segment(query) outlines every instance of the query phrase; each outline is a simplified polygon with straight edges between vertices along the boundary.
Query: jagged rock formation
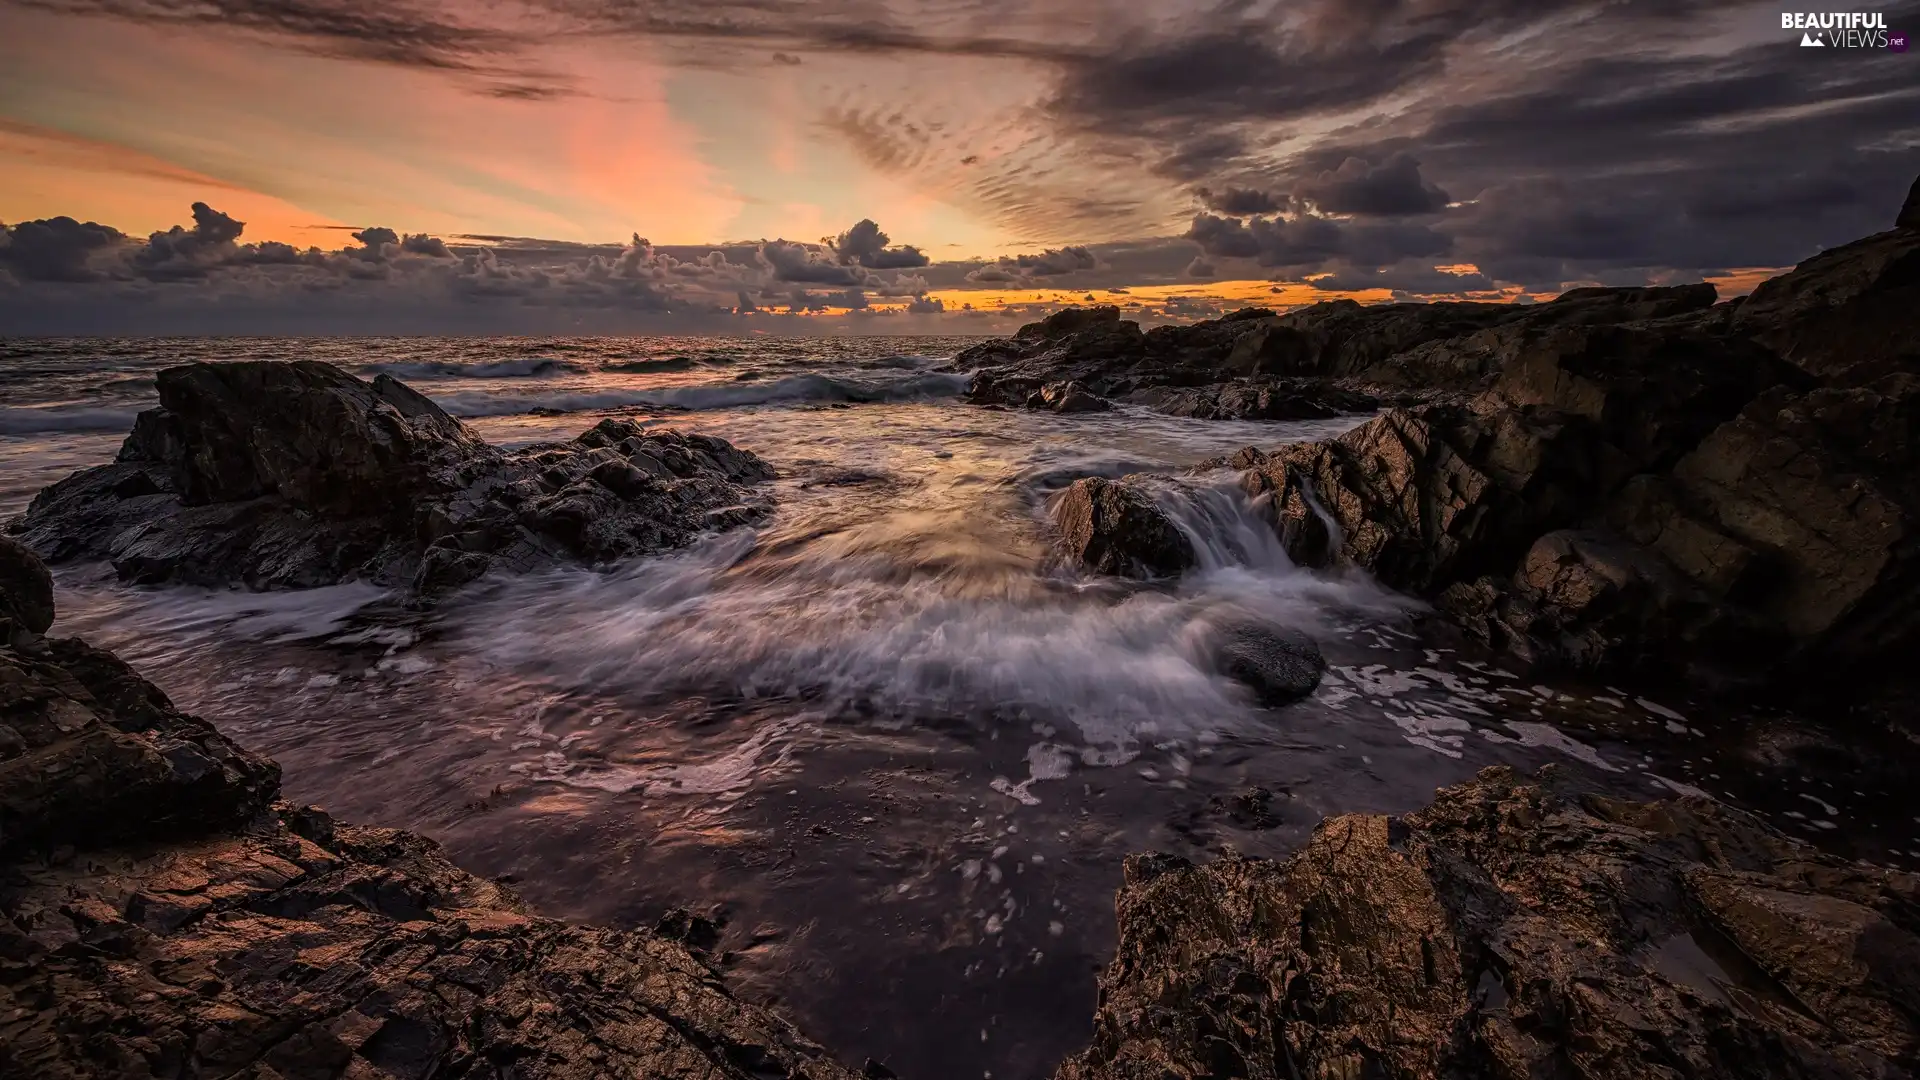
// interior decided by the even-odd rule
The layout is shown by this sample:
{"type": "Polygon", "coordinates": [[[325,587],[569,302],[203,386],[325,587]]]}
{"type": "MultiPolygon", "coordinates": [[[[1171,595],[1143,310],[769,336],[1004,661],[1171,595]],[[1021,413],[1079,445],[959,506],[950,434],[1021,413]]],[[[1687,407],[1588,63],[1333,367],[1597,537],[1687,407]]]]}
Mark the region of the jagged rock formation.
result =
{"type": "Polygon", "coordinates": [[[1715,802],[1690,798],[1641,805],[1578,793],[1550,766],[1532,783],[1496,767],[1404,818],[1354,814],[1323,821],[1305,848],[1284,864],[1231,858],[1198,868],[1170,856],[1131,856],[1118,902],[1120,946],[1102,981],[1093,1045],[1059,1069],[1057,1080],[1202,1076],[1276,1080],[1334,1076],[1391,1080],[1567,1078],[1907,1078],[1920,1069],[1920,876],[1831,859],[1715,802]]]}
{"type": "MultiPolygon", "coordinates": [[[[1370,371],[1479,373],[1474,395],[1387,413],[1335,440],[1239,456],[1249,490],[1274,494],[1282,538],[1297,561],[1361,565],[1391,586],[1429,596],[1471,632],[1526,659],[1570,666],[1741,682],[1814,667],[1854,689],[1885,684],[1900,658],[1920,645],[1920,230],[1902,228],[1825,252],[1734,304],[1625,325],[1522,321],[1418,347],[1384,360],[1361,348],[1370,371]]],[[[1344,341],[1405,340],[1402,314],[1383,310],[1375,337],[1366,334],[1367,311],[1326,317],[1352,324],[1344,341]]],[[[1645,312],[1698,299],[1657,294],[1625,305],[1645,312]]]]}
{"type": "MultiPolygon", "coordinates": [[[[0,648],[0,1076],[60,1080],[143,1077],[573,1078],[605,1076],[852,1080],[848,1073],[776,1015],[734,1000],[711,967],[667,935],[570,926],[533,915],[510,891],[452,867],[430,841],[400,831],[335,824],[322,812],[277,803],[279,769],[236,746],[205,722],[176,711],[163,694],[109,654],[75,640],[47,639],[17,626],[0,648]]],[[[0,543],[0,611],[20,610],[14,566],[24,550],[0,543]]]]}
{"type": "Polygon", "coordinates": [[[1137,481],[1090,477],[1077,480],[1058,496],[1052,511],[1066,551],[1072,560],[1092,572],[1137,578],[1174,577],[1198,564],[1192,542],[1137,481]]]}
{"type": "Polygon", "coordinates": [[[50,562],[109,559],[122,579],[143,583],[243,584],[255,588],[306,587],[359,578],[431,592],[469,582],[496,565],[517,570],[559,560],[602,563],[685,545],[701,532],[751,521],[767,504],[745,485],[773,476],[761,460],[714,437],[647,430],[627,421],[605,420],[573,441],[504,452],[490,446],[426,398],[383,373],[369,383],[321,362],[250,362],[179,366],[159,373],[160,407],[141,414],[114,463],[77,473],[41,492],[11,530],[50,562]]]}
{"type": "Polygon", "coordinates": [[[1431,396],[1465,390],[1499,370],[1504,359],[1525,348],[1530,337],[1555,328],[1618,325],[1702,318],[1717,298],[1712,284],[1675,287],[1575,289],[1546,304],[1530,306],[1473,302],[1363,306],[1351,300],[1329,301],[1281,316],[1265,309],[1246,309],[1213,321],[1143,330],[1111,306],[1064,310],[1021,329],[1014,338],[975,345],[956,355],[954,369],[975,372],[968,399],[976,403],[1057,409],[1058,389],[1069,384],[1082,393],[1182,416],[1210,419],[1275,420],[1318,418],[1377,408],[1381,395],[1431,396]]]}

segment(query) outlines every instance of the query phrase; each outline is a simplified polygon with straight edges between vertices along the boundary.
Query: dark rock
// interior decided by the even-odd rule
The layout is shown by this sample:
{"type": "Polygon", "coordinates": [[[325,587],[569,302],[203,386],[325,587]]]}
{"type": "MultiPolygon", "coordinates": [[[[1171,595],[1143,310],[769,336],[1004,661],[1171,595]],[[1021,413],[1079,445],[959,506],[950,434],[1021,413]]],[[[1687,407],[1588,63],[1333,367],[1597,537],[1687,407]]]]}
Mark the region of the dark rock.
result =
{"type": "Polygon", "coordinates": [[[1318,685],[1327,665],[1319,647],[1306,635],[1286,628],[1260,622],[1237,622],[1220,629],[1219,657],[1223,673],[1250,688],[1263,705],[1287,704],[1311,694],[1318,685]]]}
{"type": "Polygon", "coordinates": [[[1109,411],[1112,407],[1111,403],[1088,392],[1076,383],[1070,382],[1045,384],[1037,393],[1036,399],[1029,402],[1029,407],[1037,408],[1063,414],[1079,414],[1109,411]]]}
{"type": "Polygon", "coordinates": [[[1920,876],[1834,860],[1720,804],[1694,797],[1642,805],[1583,794],[1551,767],[1530,783],[1496,767],[1405,818],[1353,815],[1323,821],[1304,850],[1283,864],[1232,857],[1198,868],[1165,856],[1129,858],[1117,907],[1120,946],[1102,981],[1093,1045],[1059,1069],[1058,1080],[1178,1076],[1430,1078],[1635,1077],[1910,1077],[1920,1059],[1920,876]]]}
{"type": "MultiPolygon", "coordinates": [[[[1813,475],[1820,457],[1768,441],[1775,462],[1797,454],[1795,509],[1782,509],[1756,490],[1736,496],[1739,455],[1758,452],[1751,415],[1761,401],[1796,401],[1808,377],[1748,342],[1705,333],[1690,324],[1544,327],[1528,324],[1487,331],[1505,353],[1482,394],[1464,403],[1394,410],[1332,441],[1247,457],[1244,483],[1251,493],[1272,492],[1281,539],[1298,563],[1361,565],[1390,586],[1429,596],[1475,634],[1535,662],[1593,670],[1611,668],[1694,674],[1724,667],[1761,670],[1798,642],[1810,642],[1882,578],[1868,566],[1890,561],[1898,530],[1888,499],[1875,500],[1873,488],[1813,475]],[[1833,556],[1802,536],[1803,553],[1761,554],[1790,544],[1783,528],[1796,519],[1818,520],[1864,561],[1849,571],[1831,565],[1824,575],[1845,577],[1818,603],[1783,586],[1780,567],[1833,556]],[[1822,503],[1814,488],[1834,493],[1822,503]]],[[[1887,461],[1910,459],[1897,384],[1876,391],[1814,392],[1832,415],[1887,416],[1890,422],[1852,425],[1887,461]]]]}
{"type": "Polygon", "coordinates": [[[369,384],[325,364],[250,362],[170,368],[159,376],[162,408],[141,414],[115,463],[74,474],[42,491],[14,527],[21,540],[51,560],[107,559],[128,582],[242,584],[255,588],[309,587],[358,578],[434,591],[463,585],[497,565],[515,569],[564,560],[604,563],[682,546],[713,525],[712,510],[747,507],[728,519],[752,519],[768,505],[744,486],[773,476],[761,460],[712,437],[646,429],[626,420],[605,420],[571,442],[504,452],[489,446],[432,402],[383,374],[369,384]]]}
{"type": "Polygon", "coordinates": [[[1733,326],[1825,383],[1838,386],[1860,386],[1894,373],[1920,374],[1920,339],[1914,332],[1915,311],[1920,309],[1920,230],[1908,228],[1889,231],[1823,252],[1798,265],[1792,272],[1763,282],[1735,311],[1733,326]]]}
{"type": "MultiPolygon", "coordinates": [[[[43,634],[52,624],[55,614],[52,576],[46,566],[30,549],[10,538],[0,535],[0,627],[10,621],[32,634],[43,634]]],[[[4,639],[5,633],[0,631],[0,639],[4,639]]]]}
{"type": "MultiPolygon", "coordinates": [[[[0,1075],[57,1079],[114,1076],[381,1077],[480,1076],[498,1077],[677,1076],[851,1080],[853,1076],[776,1015],[733,998],[713,970],[670,935],[570,926],[536,916],[510,891],[451,866],[431,841],[402,832],[337,823],[321,811],[277,804],[278,766],[236,747],[205,722],[176,712],[162,694],[114,658],[78,641],[36,639],[0,651],[0,1075]]],[[[681,935],[699,943],[711,922],[689,917],[681,935]]]]}
{"type": "Polygon", "coordinates": [[[1236,380],[1211,386],[1184,388],[1154,387],[1135,391],[1126,398],[1129,403],[1145,405],[1168,415],[1206,419],[1261,420],[1327,419],[1344,413],[1368,411],[1378,406],[1375,397],[1332,385],[1323,380],[1301,379],[1236,380]]]}
{"type": "Polygon", "coordinates": [[[1114,324],[1120,323],[1120,309],[1113,305],[1100,305],[1086,308],[1072,307],[1051,314],[1037,322],[1024,325],[1016,332],[1016,339],[1053,340],[1103,323],[1114,324]]]}
{"type": "Polygon", "coordinates": [[[1916,178],[1896,219],[1896,227],[1904,229],[1920,229],[1920,178],[1916,178]]]}
{"type": "Polygon", "coordinates": [[[1147,493],[1128,480],[1115,481],[1097,477],[1078,479],[1059,496],[1054,508],[1054,519],[1061,532],[1065,549],[1077,564],[1097,573],[1140,578],[1174,577],[1195,565],[1197,557],[1190,541],[1147,493]]]}

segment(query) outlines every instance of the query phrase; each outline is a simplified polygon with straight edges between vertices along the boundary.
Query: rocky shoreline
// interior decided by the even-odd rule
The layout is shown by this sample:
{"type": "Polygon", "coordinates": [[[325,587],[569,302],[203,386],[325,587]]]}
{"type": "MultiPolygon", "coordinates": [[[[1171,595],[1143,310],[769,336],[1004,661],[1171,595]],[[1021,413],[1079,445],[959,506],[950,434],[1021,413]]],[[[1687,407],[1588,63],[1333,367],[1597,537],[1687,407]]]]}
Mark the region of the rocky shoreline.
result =
{"type": "MultiPolygon", "coordinates": [[[[458,870],[424,837],[346,823],[278,800],[279,768],[174,707],[126,664],[77,640],[44,637],[53,616],[51,579],[26,549],[0,538],[0,1074],[56,1078],[131,1076],[360,1077],[889,1077],[882,1062],[853,1073],[779,1017],[729,994],[697,919],[676,912],[650,931],[573,926],[538,917],[506,888],[458,870]]],[[[1586,794],[1551,766],[1530,782],[1498,767],[1403,818],[1356,814],[1323,821],[1303,850],[1283,864],[1230,857],[1202,868],[1156,854],[1131,857],[1118,901],[1120,942],[1101,984],[1090,1048],[1059,1067],[1059,1080],[1122,1077],[1486,1076],[1910,1077],[1920,1063],[1920,876],[1829,858],[1709,799],[1630,804],[1586,794]]]]}
{"type": "MultiPolygon", "coordinates": [[[[116,460],[46,490],[0,546],[0,1075],[47,1077],[887,1077],[883,1062],[852,1072],[774,1013],[734,998],[703,950],[704,925],[681,912],[651,930],[574,927],[535,915],[503,885],[462,872],[418,835],[341,823],[279,799],[279,767],[191,716],[111,653],[47,634],[55,621],[53,581],[40,559],[108,559],[125,580],[300,588],[355,578],[407,585],[423,599],[489,572],[564,560],[598,564],[667,549],[765,512],[765,463],[723,442],[607,420],[571,442],[502,453],[397,381],[360,381],[319,363],[175,367],[116,460]]],[[[1920,512],[1920,184],[1894,230],[1822,254],[1742,300],[1716,304],[1710,288],[1577,290],[1543,306],[1333,304],[1144,333],[1109,310],[1071,311],[960,355],[979,404],[1075,412],[1135,404],[1183,415],[1270,418],[1393,405],[1340,439],[1227,458],[1299,563],[1357,568],[1430,600],[1467,632],[1536,664],[1792,695],[1800,683],[1897,726],[1911,724],[1903,660],[1920,642],[1915,514],[1920,512]]],[[[1920,1070],[1920,876],[1832,858],[1706,798],[1630,803],[1599,797],[1554,768],[1530,779],[1493,768],[1413,814],[1332,817],[1286,862],[1132,857],[1118,900],[1120,939],[1099,991],[1089,1048],[1060,1067],[1058,1078],[1910,1077],[1920,1070]]],[[[1192,561],[1137,481],[1080,480],[1058,504],[1069,549],[1103,573],[1171,577],[1192,561]]],[[[1239,625],[1219,628],[1240,676],[1276,702],[1310,691],[1324,663],[1310,643],[1239,625]]]]}
{"type": "MultiPolygon", "coordinates": [[[[1207,467],[1239,470],[1246,491],[1267,501],[1276,531],[1299,565],[1360,568],[1387,586],[1425,598],[1470,635],[1535,667],[1803,701],[1831,716],[1851,711],[1915,737],[1912,683],[1899,660],[1920,648],[1920,230],[1907,207],[1897,228],[1823,253],[1742,298],[1716,303],[1712,286],[1575,290],[1541,305],[1325,303],[1283,316],[1253,309],[1200,325],[1142,332],[1110,308],[1070,310],[960,355],[960,366],[977,366],[974,400],[1047,409],[1089,394],[1156,407],[1200,395],[1216,402],[1357,393],[1393,407],[1337,439],[1273,450],[1254,446],[1207,467]]],[[[1169,578],[1187,568],[1178,532],[1132,479],[1086,478],[1067,491],[1056,510],[1072,556],[1098,572],[1169,578]]]]}
{"type": "Polygon", "coordinates": [[[361,579],[431,595],[471,582],[495,567],[518,572],[564,560],[599,565],[684,546],[702,533],[757,521],[771,502],[753,486],[775,474],[760,458],[714,437],[645,429],[629,420],[607,419],[568,442],[499,451],[424,396],[384,373],[367,382],[322,362],[261,362],[183,365],[159,373],[160,407],[141,413],[114,463],[78,472],[41,492],[9,530],[51,562],[106,560],[125,582],[303,588],[361,579]]]}

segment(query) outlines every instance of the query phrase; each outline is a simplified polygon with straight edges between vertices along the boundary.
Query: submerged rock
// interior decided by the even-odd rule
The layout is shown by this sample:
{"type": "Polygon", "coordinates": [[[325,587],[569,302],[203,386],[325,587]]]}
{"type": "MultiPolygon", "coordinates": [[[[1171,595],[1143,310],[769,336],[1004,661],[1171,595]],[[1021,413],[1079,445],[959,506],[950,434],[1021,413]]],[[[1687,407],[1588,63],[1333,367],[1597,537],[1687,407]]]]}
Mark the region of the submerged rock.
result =
{"type": "Polygon", "coordinates": [[[461,585],[498,566],[519,570],[558,560],[599,564],[685,545],[715,525],[714,512],[741,508],[732,519],[751,519],[768,505],[747,486],[774,475],[760,459],[717,438],[646,429],[630,421],[606,419],[573,441],[504,452],[489,445],[429,400],[383,373],[369,383],[320,362],[247,362],[166,368],[158,377],[161,407],[141,414],[114,463],[77,473],[43,490],[11,529],[48,560],[109,559],[122,579],[142,583],[242,584],[255,588],[310,587],[357,578],[429,592],[461,585]]]}
{"type": "MultiPolygon", "coordinates": [[[[407,833],[335,823],[324,812],[277,803],[279,769],[187,715],[115,657],[79,642],[28,635],[0,644],[0,1076],[74,1079],[111,1076],[384,1077],[670,1077],[852,1079],[851,1074],[776,1015],[733,998],[714,970],[666,934],[571,926],[536,916],[508,890],[454,868],[431,841],[407,833]]],[[[17,576],[0,577],[0,604],[15,605],[17,576]]]]}
{"type": "Polygon", "coordinates": [[[1132,483],[1091,477],[1077,480],[1060,495],[1053,511],[1067,553],[1077,563],[1092,572],[1137,578],[1175,577],[1197,564],[1197,555],[1190,540],[1151,496],[1132,483]]]}
{"type": "Polygon", "coordinates": [[[1163,854],[1130,856],[1117,904],[1120,944],[1102,982],[1092,1046],[1059,1068],[1057,1080],[1214,1076],[1272,1080],[1318,1077],[1520,1080],[1537,1077],[1912,1077],[1920,1060],[1920,876],[1831,859],[1725,806],[1697,797],[1641,805],[1581,793],[1551,766],[1530,782],[1499,766],[1403,818],[1356,814],[1323,821],[1304,849],[1283,864],[1230,857],[1200,868],[1163,854]]]}
{"type": "Polygon", "coordinates": [[[1229,624],[1220,631],[1219,656],[1224,673],[1247,686],[1262,704],[1280,706],[1310,695],[1319,684],[1326,668],[1325,658],[1312,639],[1297,631],[1265,623],[1248,621],[1229,624]]]}

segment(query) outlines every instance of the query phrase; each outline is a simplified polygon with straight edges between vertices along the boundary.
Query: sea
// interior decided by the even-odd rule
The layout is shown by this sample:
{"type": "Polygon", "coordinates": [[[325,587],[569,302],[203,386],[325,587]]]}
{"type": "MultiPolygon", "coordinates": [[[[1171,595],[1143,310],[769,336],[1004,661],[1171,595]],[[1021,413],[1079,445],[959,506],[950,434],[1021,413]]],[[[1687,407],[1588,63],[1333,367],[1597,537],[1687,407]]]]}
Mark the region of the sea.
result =
{"type": "Polygon", "coordinates": [[[177,363],[310,359],[402,379],[505,448],[568,438],[608,415],[724,437],[775,465],[778,512],[762,526],[714,535],[684,551],[616,566],[489,577],[423,614],[369,583],[278,593],[122,586],[100,565],[58,568],[59,632],[117,650],[186,708],[284,765],[286,795],[349,820],[413,829],[435,838],[467,869],[509,883],[545,915],[641,927],[682,906],[724,925],[714,960],[740,994],[779,1009],[856,1069],[868,1057],[916,1080],[1042,1078],[1090,1038],[1098,974],[1114,950],[1113,894],[1128,852],[1285,857],[1328,814],[1408,811],[1487,766],[1560,767],[1622,797],[1705,796],[1738,805],[1827,850],[1909,869],[1920,866],[1920,831],[1892,753],[1784,713],[1714,709],[1679,685],[1654,689],[1541,678],[1454,635],[1419,603],[1353,571],[1311,571],[1292,564],[1230,472],[1192,472],[1206,458],[1337,435],[1367,417],[1305,422],[1201,422],[1130,408],[1073,417],[966,405],[966,375],[943,370],[967,338],[0,339],[0,522],[15,516],[44,484],[112,458],[138,412],[155,404],[154,373],[177,363]],[[1151,487],[1201,554],[1201,567],[1174,583],[1123,582],[1080,573],[1055,553],[1049,505],[1076,477],[1158,474],[1151,487]],[[1318,640],[1331,666],[1313,697],[1281,708],[1262,708],[1218,671],[1205,646],[1209,626],[1250,614],[1296,627],[1318,640]]]}

